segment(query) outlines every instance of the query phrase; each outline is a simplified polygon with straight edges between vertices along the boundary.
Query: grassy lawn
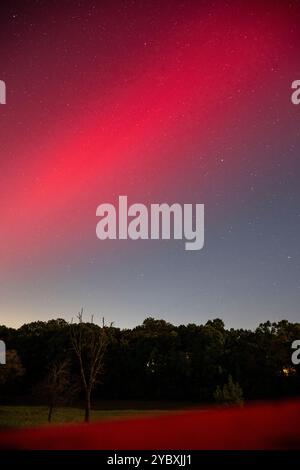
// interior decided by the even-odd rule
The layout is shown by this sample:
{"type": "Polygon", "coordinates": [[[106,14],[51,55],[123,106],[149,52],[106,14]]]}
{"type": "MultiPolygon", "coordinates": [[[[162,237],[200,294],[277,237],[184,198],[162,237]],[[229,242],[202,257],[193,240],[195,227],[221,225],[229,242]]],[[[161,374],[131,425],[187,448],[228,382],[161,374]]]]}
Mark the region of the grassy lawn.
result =
{"type": "MultiPolygon", "coordinates": [[[[37,426],[47,424],[48,408],[41,406],[0,406],[0,428],[7,427],[24,427],[37,426]]],[[[107,419],[115,419],[125,417],[132,417],[145,414],[150,415],[163,413],[167,410],[161,410],[147,409],[143,410],[139,409],[122,409],[120,410],[92,410],[91,415],[91,421],[97,421],[107,419]]],[[[68,423],[83,422],[84,410],[79,408],[65,407],[59,407],[54,410],[53,419],[52,418],[53,424],[68,423]]]]}

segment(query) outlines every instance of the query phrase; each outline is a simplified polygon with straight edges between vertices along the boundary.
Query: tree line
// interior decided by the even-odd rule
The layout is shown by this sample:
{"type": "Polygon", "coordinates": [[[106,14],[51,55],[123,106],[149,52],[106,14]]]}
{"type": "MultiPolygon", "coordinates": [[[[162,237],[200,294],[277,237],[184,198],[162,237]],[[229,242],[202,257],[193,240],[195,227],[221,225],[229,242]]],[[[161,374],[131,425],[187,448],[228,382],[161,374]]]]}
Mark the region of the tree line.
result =
{"type": "Polygon", "coordinates": [[[0,326],[0,339],[5,341],[7,349],[7,366],[0,366],[0,398],[2,402],[29,400],[33,403],[47,403],[49,407],[49,422],[54,408],[57,404],[83,400],[85,408],[85,421],[89,420],[91,400],[173,400],[198,403],[208,403],[214,401],[229,403],[241,403],[245,400],[270,399],[300,395],[300,367],[291,362],[292,341],[300,339],[300,323],[291,323],[285,320],[274,323],[268,321],[259,325],[254,331],[246,329],[226,329],[221,319],[208,320],[204,325],[191,324],[176,326],[163,320],[148,318],[140,325],[131,329],[120,329],[112,325],[95,325],[93,319],[85,321],[82,310],[74,322],[69,323],[62,319],[32,322],[24,325],[17,329],[0,326]]]}

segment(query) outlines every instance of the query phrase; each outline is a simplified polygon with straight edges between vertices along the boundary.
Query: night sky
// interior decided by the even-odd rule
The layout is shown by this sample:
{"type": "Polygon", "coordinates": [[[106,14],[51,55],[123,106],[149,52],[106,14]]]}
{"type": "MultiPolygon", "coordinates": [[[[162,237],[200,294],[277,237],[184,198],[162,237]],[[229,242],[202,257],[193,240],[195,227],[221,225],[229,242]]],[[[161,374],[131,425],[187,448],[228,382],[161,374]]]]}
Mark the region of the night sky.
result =
{"type": "Polygon", "coordinates": [[[0,79],[7,83],[7,104],[0,107],[0,323],[15,327],[30,321],[61,317],[70,320],[81,307],[98,322],[102,316],[120,327],[132,327],[151,315],[175,323],[202,323],[214,317],[221,317],[227,326],[252,328],[266,320],[299,320],[300,280],[300,107],[291,103],[291,83],[300,77],[300,2],[135,1],[109,2],[70,1],[0,2],[0,79]],[[183,241],[101,241],[96,238],[96,207],[102,203],[117,203],[119,195],[127,195],[130,203],[205,203],[205,247],[199,251],[185,251],[183,241]]]}

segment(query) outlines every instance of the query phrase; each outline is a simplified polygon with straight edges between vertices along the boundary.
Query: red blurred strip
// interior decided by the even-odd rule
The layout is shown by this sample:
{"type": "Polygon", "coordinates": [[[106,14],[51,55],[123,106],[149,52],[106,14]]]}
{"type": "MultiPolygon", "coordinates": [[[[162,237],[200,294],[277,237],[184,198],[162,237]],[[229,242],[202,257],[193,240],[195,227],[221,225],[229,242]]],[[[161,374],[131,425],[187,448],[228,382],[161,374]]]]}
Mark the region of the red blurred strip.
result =
{"type": "Polygon", "coordinates": [[[300,429],[299,425],[300,409],[300,401],[250,405],[240,408],[200,410],[186,412],[172,413],[163,416],[147,417],[115,421],[105,421],[88,425],[84,424],[53,427],[43,427],[36,429],[2,431],[0,435],[0,449],[11,449],[76,450],[99,449],[114,450],[153,449],[162,450],[166,449],[183,450],[204,449],[208,450],[223,449],[243,450],[258,449],[300,449],[300,429]]]}

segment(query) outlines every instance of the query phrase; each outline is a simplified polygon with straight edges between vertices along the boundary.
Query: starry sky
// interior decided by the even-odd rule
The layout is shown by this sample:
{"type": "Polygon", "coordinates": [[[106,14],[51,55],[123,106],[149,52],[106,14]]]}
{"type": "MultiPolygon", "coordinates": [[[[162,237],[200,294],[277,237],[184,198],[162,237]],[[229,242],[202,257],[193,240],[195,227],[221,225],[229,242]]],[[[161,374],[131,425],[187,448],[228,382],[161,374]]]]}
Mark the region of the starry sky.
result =
{"type": "Polygon", "coordinates": [[[300,78],[300,4],[296,1],[173,1],[42,1],[0,2],[0,79],[7,83],[7,104],[0,107],[0,324],[17,327],[26,322],[60,317],[70,320],[82,306],[97,322],[103,316],[120,327],[133,327],[151,315],[175,323],[202,323],[214,317],[222,317],[227,327],[253,328],[262,321],[299,320],[300,276],[300,162],[300,107],[291,104],[291,82],[300,78]],[[96,207],[103,202],[117,204],[119,195],[127,195],[130,203],[205,203],[205,247],[200,251],[185,251],[183,241],[139,240],[101,241],[96,238],[96,207]]]}

